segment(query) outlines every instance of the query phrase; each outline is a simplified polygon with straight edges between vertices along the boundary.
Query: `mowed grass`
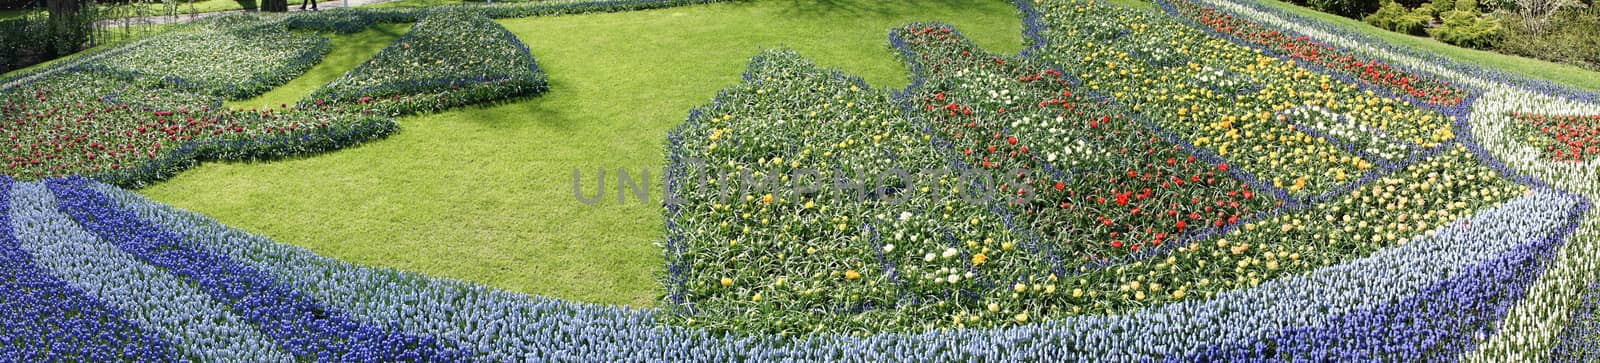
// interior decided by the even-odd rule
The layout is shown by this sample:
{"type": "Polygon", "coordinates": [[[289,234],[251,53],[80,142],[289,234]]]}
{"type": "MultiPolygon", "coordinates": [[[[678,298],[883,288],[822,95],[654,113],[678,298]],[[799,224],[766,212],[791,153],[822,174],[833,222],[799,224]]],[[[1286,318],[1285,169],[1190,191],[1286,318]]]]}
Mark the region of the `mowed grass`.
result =
{"type": "MultiPolygon", "coordinates": [[[[551,81],[548,94],[508,103],[400,119],[403,129],[385,140],[322,155],[267,163],[208,163],[140,192],[154,199],[211,216],[223,222],[337,259],[466,280],[533,294],[600,303],[652,306],[661,290],[663,222],[660,205],[665,135],[695,107],[709,103],[719,90],[740,83],[748,59],[765,48],[790,47],[822,64],[861,76],[874,87],[904,88],[908,72],[887,46],[890,29],[914,21],[940,21],[952,24],[990,50],[1017,52],[1023,48],[1019,15],[1010,1],[775,0],[694,6],[650,11],[505,20],[500,21],[528,45],[551,81]],[[616,202],[616,171],[621,167],[638,180],[648,168],[652,202],[616,202]],[[597,167],[608,170],[604,203],[585,206],[573,196],[573,169],[582,171],[585,196],[593,196],[597,167]]],[[[311,81],[297,81],[256,101],[285,102],[310,91],[311,81]]],[[[337,72],[331,65],[305,75],[320,80],[337,72]]],[[[341,40],[330,59],[350,50],[341,40]]]]}
{"type": "Polygon", "coordinates": [[[332,49],[319,64],[293,80],[268,92],[246,100],[229,101],[224,104],[231,108],[243,109],[258,108],[273,108],[291,106],[315,90],[340,77],[346,72],[366,61],[407,32],[412,24],[381,24],[356,34],[323,34],[330,39],[332,49]]]}

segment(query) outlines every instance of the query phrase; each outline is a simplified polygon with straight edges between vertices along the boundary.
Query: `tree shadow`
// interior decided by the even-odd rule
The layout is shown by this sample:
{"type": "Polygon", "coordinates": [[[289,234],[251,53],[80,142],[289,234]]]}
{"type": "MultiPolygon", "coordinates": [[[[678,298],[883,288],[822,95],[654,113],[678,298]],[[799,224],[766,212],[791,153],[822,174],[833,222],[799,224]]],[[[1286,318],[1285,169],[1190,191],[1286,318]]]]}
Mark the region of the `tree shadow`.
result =
{"type": "Polygon", "coordinates": [[[919,14],[932,7],[948,7],[964,4],[968,4],[976,0],[926,0],[904,1],[867,1],[845,0],[790,0],[792,5],[786,8],[785,15],[816,17],[876,17],[919,14]]]}

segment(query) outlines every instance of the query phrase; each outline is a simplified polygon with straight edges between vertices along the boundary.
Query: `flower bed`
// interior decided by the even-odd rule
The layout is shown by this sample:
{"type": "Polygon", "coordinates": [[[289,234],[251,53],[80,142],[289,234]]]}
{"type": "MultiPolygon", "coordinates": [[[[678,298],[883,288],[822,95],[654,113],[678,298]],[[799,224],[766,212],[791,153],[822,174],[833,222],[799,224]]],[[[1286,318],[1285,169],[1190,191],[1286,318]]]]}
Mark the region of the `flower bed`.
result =
{"type": "Polygon", "coordinates": [[[1518,123],[1514,131],[1529,144],[1544,150],[1545,154],[1555,161],[1583,162],[1594,159],[1596,155],[1600,155],[1600,115],[1582,116],[1549,116],[1545,115],[1516,113],[1512,115],[1518,123]]]}
{"type": "MultiPolygon", "coordinates": [[[[524,360],[563,361],[628,360],[712,361],[794,359],[854,362],[953,360],[1027,361],[1096,359],[1127,361],[1169,358],[1205,359],[1296,358],[1316,360],[1401,354],[1428,360],[1445,359],[1504,314],[1506,304],[1518,300],[1554,248],[1562,244],[1587,203],[1547,190],[1538,190],[1472,216],[1456,220],[1410,242],[1340,264],[1263,282],[1259,286],[1122,314],[1065,317],[1049,323],[1001,329],[974,329],[858,337],[841,334],[818,334],[803,338],[758,334],[715,334],[702,330],[661,324],[662,313],[550,300],[460,282],[340,262],[228,227],[208,218],[160,204],[109,185],[71,180],[29,183],[11,189],[21,205],[8,212],[53,225],[38,232],[70,237],[108,257],[122,248],[85,232],[84,222],[51,210],[80,208],[52,202],[52,189],[80,195],[97,209],[139,220],[130,226],[181,234],[186,242],[179,249],[210,249],[240,267],[269,274],[314,302],[346,313],[352,320],[460,342],[465,355],[485,361],[524,360]],[[1287,347],[1277,353],[1243,349],[1259,343],[1287,347]],[[1341,340],[1305,339],[1317,336],[1347,336],[1341,340]]],[[[52,254],[49,260],[74,259],[80,263],[52,262],[50,270],[93,287],[115,281],[127,291],[154,292],[150,284],[177,279],[176,272],[155,271],[147,277],[131,280],[101,273],[104,264],[83,257],[52,254]]],[[[227,320],[188,324],[186,330],[228,329],[227,320]]],[[[182,351],[204,350],[209,347],[187,340],[174,344],[182,351]]],[[[139,309],[178,302],[145,299],[139,309]]],[[[283,344],[270,339],[257,344],[283,344]]],[[[276,348],[255,346],[269,353],[276,348]]]]}
{"type": "Polygon", "coordinates": [[[1159,14],[1103,12],[1086,2],[1049,3],[1051,15],[1040,32],[1050,46],[1038,52],[1039,58],[1083,79],[1081,88],[1127,103],[1134,113],[1152,122],[1158,132],[1170,132],[1180,144],[1190,144],[1252,174],[1285,200],[1326,199],[1351,182],[1404,165],[1453,140],[1455,116],[1415,105],[1400,97],[1395,97],[1309,69],[1294,60],[1276,58],[1183,25],[1159,14]],[[1318,122],[1317,117],[1338,118],[1340,122],[1318,122]]]}
{"type": "Polygon", "coordinates": [[[52,274],[34,262],[33,255],[20,248],[10,213],[12,209],[11,179],[0,175],[0,207],[8,213],[0,213],[0,299],[0,321],[5,321],[0,330],[0,358],[10,361],[55,361],[70,360],[93,361],[131,360],[150,361],[175,361],[176,353],[165,338],[126,318],[126,314],[52,274]]]}
{"type": "Polygon", "coordinates": [[[302,359],[329,359],[341,361],[457,361],[465,358],[462,352],[445,346],[433,338],[412,335],[363,324],[346,316],[337,309],[321,305],[291,286],[279,283],[271,273],[239,264],[228,257],[212,252],[210,248],[197,245],[182,236],[152,225],[129,212],[116,208],[110,199],[88,188],[88,179],[52,179],[45,184],[58,200],[57,208],[104,242],[112,244],[143,262],[163,269],[195,285],[212,299],[241,315],[289,353],[302,359]]]}
{"type": "Polygon", "coordinates": [[[523,43],[508,31],[488,18],[463,11],[435,11],[410,29],[408,33],[356,68],[307,96],[301,105],[332,103],[374,108],[390,113],[407,113],[432,112],[453,107],[540,93],[547,88],[545,76],[523,43]]]}
{"type": "Polygon", "coordinates": [[[1191,1],[1177,0],[1161,2],[1165,9],[1176,16],[1192,20],[1209,27],[1214,31],[1234,37],[1246,43],[1259,46],[1293,59],[1304,61],[1402,95],[1406,95],[1427,104],[1447,107],[1460,105],[1470,97],[1471,90],[1439,78],[1396,68],[1379,59],[1359,56],[1353,52],[1343,50],[1305,36],[1273,28],[1220,11],[1214,7],[1191,1]]]}
{"type": "MultiPolygon", "coordinates": [[[[1281,29],[1217,8],[1189,8],[1210,20],[1192,24],[1075,0],[1020,1],[1035,46],[1018,57],[987,53],[944,25],[916,24],[894,30],[890,40],[914,71],[912,87],[893,94],[810,63],[793,52],[767,52],[753,60],[744,83],[727,90],[669,135],[665,296],[662,309],[632,309],[567,302],[330,260],[104,184],[73,178],[20,184],[0,177],[0,286],[0,315],[24,324],[0,326],[0,360],[151,360],[814,361],[1217,361],[1292,360],[1543,361],[1592,355],[1598,215],[1590,210],[1600,188],[1592,152],[1553,154],[1552,150],[1592,144],[1592,118],[1600,109],[1590,101],[1432,70],[1423,63],[1374,56],[1359,70],[1274,53],[1276,48],[1353,56],[1355,52],[1296,37],[1275,38],[1281,29]],[[1403,85],[1473,84],[1418,97],[1403,85]]],[[[8,89],[0,113],[12,140],[3,161],[24,164],[31,179],[98,169],[105,180],[138,180],[194,158],[246,158],[291,155],[393,130],[391,121],[313,101],[291,110],[220,111],[215,98],[146,78],[94,78],[91,66],[8,89]]]]}
{"type": "Polygon", "coordinates": [[[837,332],[863,333],[947,323],[940,315],[961,307],[953,302],[973,299],[955,292],[994,290],[972,265],[1003,270],[1043,271],[1048,261],[1024,253],[999,220],[982,205],[961,201],[987,197],[953,171],[935,173],[946,165],[920,127],[904,119],[901,107],[886,93],[868,88],[861,82],[818,68],[791,52],[766,53],[753,60],[744,84],[726,91],[714,104],[698,109],[672,136],[668,185],[672,241],[668,244],[670,320],[687,325],[725,331],[758,331],[774,333],[837,332]],[[734,318],[762,314],[762,319],[734,318]]]}
{"type": "Polygon", "coordinates": [[[10,121],[0,131],[11,142],[0,153],[7,174],[27,179],[72,175],[93,175],[105,181],[134,186],[165,178],[201,159],[246,160],[269,159],[334,149],[388,134],[395,129],[394,121],[336,109],[244,110],[215,109],[218,99],[145,82],[126,82],[99,73],[59,73],[0,94],[0,114],[10,121]]]}
{"type": "Polygon", "coordinates": [[[98,60],[94,64],[115,70],[118,75],[128,78],[150,78],[181,87],[191,88],[233,99],[243,99],[260,94],[285,83],[314,66],[332,48],[328,39],[318,35],[290,31],[280,22],[266,22],[237,14],[196,26],[197,30],[176,32],[160,36],[135,48],[98,60]]]}
{"type": "MultiPolygon", "coordinates": [[[[1191,299],[1208,299],[1298,273],[1346,263],[1401,244],[1456,220],[1530,192],[1477,162],[1466,147],[1441,143],[1331,191],[1326,197],[1283,206],[1236,177],[1220,158],[1198,159],[1154,132],[1156,125],[1132,121],[1113,104],[1075,94],[1074,83],[1024,60],[984,53],[945,27],[916,25],[897,30],[894,39],[919,73],[912,90],[913,114],[896,114],[886,95],[792,59],[769,54],[754,61],[746,82],[699,111],[672,136],[669,221],[669,319],[675,323],[714,330],[763,333],[868,332],[1012,326],[1066,319],[1076,316],[1127,313],[1191,299]],[[874,176],[896,168],[916,171],[951,165],[955,170],[932,177],[916,172],[910,184],[868,184],[862,189],[891,193],[863,198],[838,197],[836,188],[810,193],[761,192],[762,183],[791,183],[791,171],[808,167],[874,176]],[[928,117],[919,141],[915,114],[928,117]]],[[[853,177],[824,172],[823,181],[853,177]]]]}

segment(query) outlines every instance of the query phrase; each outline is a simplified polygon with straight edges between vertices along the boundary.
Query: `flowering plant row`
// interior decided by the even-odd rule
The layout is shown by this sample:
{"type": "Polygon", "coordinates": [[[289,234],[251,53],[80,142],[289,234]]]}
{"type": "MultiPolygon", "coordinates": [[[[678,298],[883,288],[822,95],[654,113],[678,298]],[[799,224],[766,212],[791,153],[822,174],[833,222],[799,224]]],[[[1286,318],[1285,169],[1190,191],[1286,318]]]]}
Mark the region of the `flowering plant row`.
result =
{"type": "Polygon", "coordinates": [[[57,200],[57,209],[103,242],[114,246],[142,262],[161,268],[191,283],[217,303],[227,307],[251,323],[286,352],[302,359],[349,361],[457,361],[465,358],[463,352],[444,346],[432,338],[406,334],[364,324],[345,315],[337,309],[320,304],[291,286],[280,283],[272,273],[243,265],[202,245],[197,245],[183,236],[155,226],[128,211],[117,208],[112,200],[89,188],[87,178],[50,179],[45,184],[57,200]]]}
{"type": "Polygon", "coordinates": [[[7,213],[0,213],[0,299],[0,320],[5,322],[0,328],[0,361],[62,361],[69,360],[92,361],[172,361],[175,353],[169,340],[128,319],[129,314],[60,279],[35,262],[32,254],[22,248],[10,214],[13,202],[10,192],[13,180],[0,175],[0,208],[7,213]]]}
{"type": "Polygon", "coordinates": [[[780,333],[869,332],[1023,325],[1085,315],[1124,313],[1258,286],[1279,277],[1353,261],[1529,191],[1480,166],[1464,148],[1440,145],[1382,173],[1352,179],[1343,192],[1320,202],[1266,211],[1274,199],[1235,179],[1220,159],[1198,160],[1132,121],[1109,104],[1072,94],[1071,82],[1023,60],[984,53],[945,27],[915,25],[897,30],[895,40],[919,74],[912,91],[914,115],[925,113],[932,119],[918,134],[920,119],[896,112],[885,95],[792,58],[767,55],[754,61],[745,84],[728,91],[712,105],[699,110],[670,138],[669,217],[667,317],[675,323],[721,331],[780,333]],[[831,181],[898,168],[914,170],[954,165],[957,172],[929,176],[916,172],[909,183],[870,183],[862,189],[888,193],[856,199],[828,187],[819,191],[763,190],[763,185],[795,183],[797,168],[823,170],[818,179],[831,181]],[[1195,229],[1193,238],[1160,248],[1161,232],[1178,242],[1185,229],[1195,229]],[[1063,202],[1101,215],[1059,213],[1063,202]],[[1215,215],[1254,202],[1256,209],[1215,215]],[[1153,209],[1149,220],[1122,221],[1145,212],[1153,209]],[[990,198],[958,198],[976,192],[990,198]]]}
{"type": "Polygon", "coordinates": [[[1163,6],[1172,15],[1197,21],[1217,32],[1235,37],[1246,43],[1263,47],[1290,58],[1305,61],[1403,95],[1409,96],[1428,104],[1446,107],[1460,105],[1472,94],[1470,90],[1442,78],[1396,68],[1380,59],[1365,57],[1326,44],[1306,36],[1267,27],[1259,23],[1238,17],[1202,3],[1184,0],[1162,1],[1163,6]]]}
{"type": "Polygon", "coordinates": [[[255,18],[249,15],[230,15],[181,31],[161,35],[130,50],[97,60],[94,64],[117,70],[122,76],[155,79],[181,87],[195,88],[231,99],[244,99],[260,94],[285,83],[314,66],[332,47],[327,38],[314,34],[289,31],[281,21],[255,18]]]}
{"type": "Polygon", "coordinates": [[[928,79],[918,96],[937,136],[959,152],[962,161],[977,169],[1010,172],[1003,180],[1020,182],[1020,187],[996,186],[1010,197],[1005,201],[1015,220],[1054,249],[1064,250],[1071,256],[1058,256],[1076,265],[1125,256],[1145,248],[1154,248],[1200,229],[1226,227],[1278,203],[1274,197],[1235,177],[1226,163],[1203,160],[1127,116],[1121,106],[1074,91],[1057,71],[1027,64],[1024,60],[990,55],[945,26],[912,25],[896,31],[928,79]]]}
{"type": "MultiPolygon", "coordinates": [[[[1566,152],[1562,161],[1556,161],[1541,130],[1529,127],[1528,118],[1560,119],[1600,113],[1600,95],[1447,59],[1435,54],[1385,43],[1345,29],[1249,0],[1195,1],[1210,4],[1235,17],[1261,23],[1275,29],[1309,35],[1324,43],[1343,47],[1343,52],[1378,58],[1423,74],[1481,90],[1468,113],[1458,115],[1457,119],[1469,121],[1459,125],[1458,133],[1466,137],[1461,142],[1486,164],[1522,183],[1548,184],[1580,195],[1589,200],[1600,198],[1600,179],[1593,160],[1574,160],[1566,152]],[[1538,141],[1529,142],[1530,135],[1538,141]]],[[[1572,242],[1565,245],[1537,284],[1531,286],[1526,298],[1516,303],[1497,326],[1498,330],[1481,341],[1461,358],[1468,362],[1549,361],[1584,355],[1584,342],[1594,339],[1581,336],[1583,327],[1594,315],[1576,314],[1580,296],[1600,277],[1600,267],[1592,263],[1591,251],[1600,247],[1600,214],[1591,213],[1586,215],[1572,242]]]]}
{"type": "Polygon", "coordinates": [[[372,108],[391,114],[431,112],[452,107],[539,93],[547,89],[546,78],[523,43],[508,31],[490,19],[470,12],[436,10],[411,28],[409,32],[364,63],[309,95],[301,104],[363,104],[355,107],[372,108]]]}
{"type": "Polygon", "coordinates": [[[1156,132],[1171,133],[1181,145],[1187,143],[1249,173],[1282,199],[1325,199],[1357,179],[1385,172],[1455,139],[1452,128],[1455,118],[1306,68],[1294,60],[1278,59],[1196,30],[1159,14],[1103,12],[1088,2],[1051,3],[1041,34],[1050,46],[1037,54],[1043,61],[1060,66],[1083,79],[1082,87],[1128,104],[1133,112],[1153,123],[1156,132]],[[1327,113],[1341,122],[1317,122],[1313,113],[1327,113]]]}
{"type": "Polygon", "coordinates": [[[202,361],[256,361],[289,362],[293,357],[285,353],[241,317],[186,281],[172,278],[161,268],[147,264],[117,247],[103,242],[57,209],[56,199],[44,183],[14,183],[7,189],[13,202],[6,215],[10,217],[20,248],[31,253],[36,263],[65,282],[84,290],[123,310],[127,319],[147,330],[166,338],[178,357],[192,357],[202,361]]]}
{"type": "MultiPolygon", "coordinates": [[[[661,324],[662,313],[551,300],[454,281],[337,261],[225,226],[206,217],[154,202],[116,187],[77,179],[18,184],[7,189],[19,203],[5,211],[28,237],[21,247],[35,252],[40,265],[99,296],[145,296],[141,299],[107,298],[140,322],[160,322],[160,328],[146,328],[176,337],[215,332],[243,338],[227,340],[234,348],[263,353],[250,360],[285,361],[286,342],[262,333],[265,328],[228,317],[229,308],[194,285],[178,283],[189,272],[128,265],[154,262],[92,232],[91,222],[57,210],[91,207],[140,231],[136,235],[169,233],[184,236],[178,251],[208,250],[235,265],[229,271],[258,271],[315,302],[360,322],[459,343],[465,359],[488,361],[758,361],[790,359],[855,362],[984,360],[1023,361],[1201,359],[1372,359],[1396,353],[1427,360],[1446,359],[1461,343],[1475,338],[1477,329],[1495,321],[1536,276],[1539,259],[1560,243],[1585,203],[1544,189],[1453,222],[1402,245],[1327,268],[1290,275],[1257,286],[1119,315],[1082,315],[1014,328],[939,331],[857,337],[835,333],[798,338],[775,335],[717,334],[704,330],[661,324]],[[216,318],[196,321],[165,318],[171,313],[214,310],[216,318]],[[1272,352],[1248,348],[1261,344],[1284,347],[1272,352]],[[158,299],[173,294],[202,297],[198,299],[158,299]],[[81,198],[89,204],[61,205],[81,198]],[[1329,336],[1346,337],[1338,340],[1308,339],[1329,336]],[[56,197],[56,190],[77,196],[56,197]]],[[[230,354],[202,340],[173,339],[168,355],[222,360],[230,354]]],[[[59,341],[55,352],[95,346],[59,341]]]]}
{"type": "Polygon", "coordinates": [[[0,161],[9,175],[27,179],[71,175],[89,175],[122,185],[136,185],[168,177],[198,160],[214,159],[231,160],[267,159],[333,149],[387,134],[396,128],[393,121],[365,114],[334,109],[241,110],[219,109],[219,98],[171,88],[155,80],[127,80],[85,70],[54,74],[0,93],[0,115],[7,121],[0,129],[6,143],[0,150],[0,161]]]}
{"type": "Polygon", "coordinates": [[[1543,149],[1546,155],[1556,161],[1582,162],[1594,159],[1596,155],[1600,155],[1600,115],[1551,115],[1517,113],[1512,115],[1519,123],[1515,129],[1519,136],[1535,147],[1543,149]]]}

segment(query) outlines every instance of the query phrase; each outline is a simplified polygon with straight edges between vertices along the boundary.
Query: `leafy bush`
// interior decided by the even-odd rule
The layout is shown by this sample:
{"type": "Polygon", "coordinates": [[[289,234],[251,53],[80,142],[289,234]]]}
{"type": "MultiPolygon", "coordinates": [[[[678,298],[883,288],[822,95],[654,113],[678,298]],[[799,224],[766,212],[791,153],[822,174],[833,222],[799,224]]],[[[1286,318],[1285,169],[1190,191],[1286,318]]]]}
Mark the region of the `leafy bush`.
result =
{"type": "Polygon", "coordinates": [[[1359,18],[1363,15],[1378,10],[1380,6],[1379,0],[1308,0],[1308,4],[1312,7],[1318,10],[1331,13],[1353,18],[1359,18]]]}
{"type": "Polygon", "coordinates": [[[1596,36],[1600,31],[1600,6],[1591,6],[1591,8],[1583,11],[1572,10],[1562,11],[1550,21],[1547,32],[1540,34],[1530,31],[1528,26],[1523,25],[1527,20],[1514,13],[1509,13],[1501,18],[1505,22],[1506,34],[1497,46],[1497,50],[1512,54],[1570,64],[1593,70],[1600,70],[1600,36],[1596,36]]]}
{"type": "Polygon", "coordinates": [[[1432,0],[1429,4],[1432,11],[1432,15],[1437,16],[1439,13],[1451,10],[1456,8],[1455,0],[1432,0]]]}
{"type": "Polygon", "coordinates": [[[1414,10],[1409,10],[1399,3],[1392,1],[1386,1],[1377,11],[1363,18],[1365,22],[1381,28],[1393,31],[1415,35],[1425,35],[1426,23],[1433,18],[1430,4],[1414,10]]]}
{"type": "Polygon", "coordinates": [[[405,35],[364,63],[310,95],[301,103],[371,103],[370,107],[401,113],[433,111],[458,106],[543,92],[546,87],[545,77],[524,44],[512,34],[493,21],[481,15],[458,11],[434,11],[405,35]]]}
{"type": "Polygon", "coordinates": [[[97,15],[92,7],[81,11],[76,19],[67,19],[63,27],[52,26],[44,12],[36,12],[26,16],[10,19],[0,20],[0,62],[0,74],[43,62],[76,52],[85,46],[97,15]]]}
{"type": "Polygon", "coordinates": [[[48,25],[44,22],[25,17],[12,19],[0,20],[0,44],[5,44],[0,50],[0,73],[21,68],[47,60],[53,53],[52,41],[48,36],[48,25]]]}
{"type": "Polygon", "coordinates": [[[1436,27],[1428,29],[1428,34],[1434,38],[1447,43],[1470,48],[1487,49],[1496,45],[1502,38],[1504,30],[1499,21],[1491,16],[1480,14],[1475,11],[1452,10],[1441,13],[1442,24],[1436,27]]]}

